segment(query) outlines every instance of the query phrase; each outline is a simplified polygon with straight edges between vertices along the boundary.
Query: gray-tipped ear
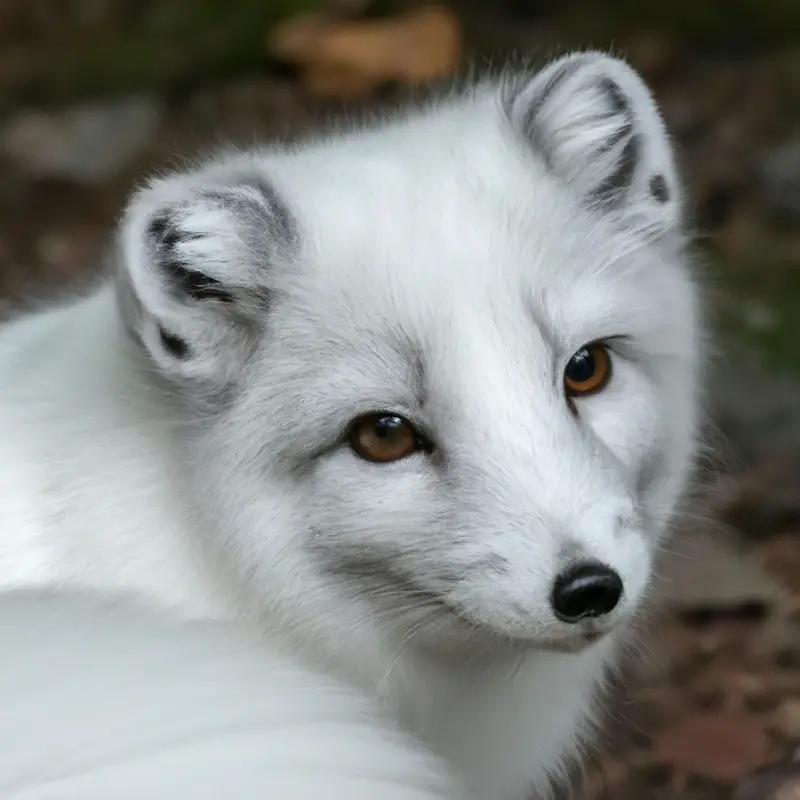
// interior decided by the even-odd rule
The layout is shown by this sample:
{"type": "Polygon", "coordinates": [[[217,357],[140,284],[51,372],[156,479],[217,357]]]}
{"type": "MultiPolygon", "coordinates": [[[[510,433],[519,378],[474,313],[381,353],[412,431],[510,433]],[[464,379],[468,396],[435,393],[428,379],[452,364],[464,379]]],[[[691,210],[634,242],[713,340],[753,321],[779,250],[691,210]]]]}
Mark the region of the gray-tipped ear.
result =
{"type": "Polygon", "coordinates": [[[123,311],[129,328],[167,378],[211,401],[234,383],[262,333],[270,303],[270,274],[276,262],[287,257],[297,241],[294,220],[268,180],[254,170],[216,169],[158,179],[135,195],[125,213],[120,231],[121,269],[119,284],[123,311]]]}
{"type": "Polygon", "coordinates": [[[530,79],[513,87],[507,102],[512,124],[533,146],[553,175],[573,189],[587,205],[622,212],[655,234],[679,227],[682,219],[682,192],[668,135],[652,95],[637,72],[622,60],[600,53],[589,52],[570,55],[554,62],[530,79]]]}

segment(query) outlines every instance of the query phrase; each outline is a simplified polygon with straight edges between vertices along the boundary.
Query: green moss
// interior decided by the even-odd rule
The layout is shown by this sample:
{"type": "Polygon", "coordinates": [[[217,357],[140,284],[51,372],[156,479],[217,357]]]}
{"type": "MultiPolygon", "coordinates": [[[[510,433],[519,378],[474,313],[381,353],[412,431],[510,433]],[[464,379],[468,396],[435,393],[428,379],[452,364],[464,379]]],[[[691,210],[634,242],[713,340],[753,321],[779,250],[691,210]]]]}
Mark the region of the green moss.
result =
{"type": "Polygon", "coordinates": [[[718,288],[721,299],[718,316],[721,332],[755,350],[760,356],[765,366],[776,372],[800,374],[800,262],[717,262],[711,266],[712,280],[718,288]],[[767,319],[760,322],[749,319],[755,310],[767,312],[767,319]]]}
{"type": "Polygon", "coordinates": [[[113,14],[108,22],[99,27],[77,27],[48,49],[46,56],[31,72],[18,88],[20,92],[55,100],[89,94],[101,94],[148,88],[165,88],[201,79],[206,80],[234,71],[255,67],[266,62],[266,34],[276,21],[308,10],[319,4],[314,0],[161,0],[142,4],[129,18],[115,19],[113,14]]]}

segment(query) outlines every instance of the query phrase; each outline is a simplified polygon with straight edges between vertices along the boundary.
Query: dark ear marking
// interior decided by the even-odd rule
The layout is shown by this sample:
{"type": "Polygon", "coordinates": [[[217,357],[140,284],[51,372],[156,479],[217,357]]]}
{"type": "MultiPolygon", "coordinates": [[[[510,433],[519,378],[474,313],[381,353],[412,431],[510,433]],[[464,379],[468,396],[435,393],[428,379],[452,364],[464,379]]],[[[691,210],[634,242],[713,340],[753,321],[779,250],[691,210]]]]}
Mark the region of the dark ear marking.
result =
{"type": "Polygon", "coordinates": [[[540,91],[538,101],[534,106],[534,110],[537,111],[549,100],[551,96],[561,83],[575,73],[582,65],[583,61],[579,58],[564,63],[555,72],[540,91]]]}
{"type": "Polygon", "coordinates": [[[597,153],[606,153],[612,149],[621,142],[625,140],[634,138],[634,129],[632,121],[629,121],[620,127],[620,129],[598,148],[597,153]]]}
{"type": "Polygon", "coordinates": [[[591,198],[602,203],[612,203],[633,181],[640,158],[641,143],[639,137],[634,131],[634,121],[629,101],[616,82],[606,77],[598,81],[598,86],[607,96],[613,115],[624,115],[628,121],[599,148],[599,152],[608,152],[621,142],[625,142],[616,167],[591,194],[591,198]]]}
{"type": "MultiPolygon", "coordinates": [[[[615,134],[608,138],[598,149],[599,153],[607,152],[624,140],[634,138],[634,118],[628,100],[615,82],[608,78],[604,78],[599,82],[598,86],[606,95],[612,110],[611,116],[624,116],[626,120],[615,134]]],[[[625,152],[622,157],[620,167],[627,159],[637,155],[633,152],[625,152]]],[[[638,149],[638,145],[634,145],[633,149],[638,149]]],[[[615,185],[619,185],[619,181],[615,181],[615,185]]],[[[633,166],[635,168],[635,161],[633,166]]]]}
{"type": "Polygon", "coordinates": [[[180,360],[185,360],[189,355],[189,350],[188,343],[183,339],[169,332],[161,326],[159,328],[159,336],[162,344],[166,350],[176,358],[180,360]]]}
{"type": "MultiPolygon", "coordinates": [[[[262,221],[265,214],[269,217],[268,223],[272,237],[287,246],[297,241],[298,235],[295,219],[278,193],[269,181],[256,178],[242,182],[239,186],[252,189],[255,195],[243,196],[238,193],[232,203],[231,198],[227,198],[227,203],[237,205],[240,212],[250,211],[253,216],[253,221],[262,221]],[[254,197],[258,197],[257,202],[254,197]],[[247,205],[248,209],[243,208],[247,205]]],[[[220,200],[222,205],[226,205],[226,198],[220,200]]],[[[213,196],[210,191],[208,197],[213,196]]]]}
{"type": "Polygon", "coordinates": [[[592,199],[604,204],[613,204],[614,200],[619,200],[626,189],[631,185],[639,162],[640,146],[639,136],[635,134],[630,135],[631,128],[627,128],[629,137],[623,148],[616,168],[608,176],[591,194],[592,199]]]}
{"type": "Polygon", "coordinates": [[[666,179],[662,174],[656,174],[651,177],[649,183],[649,190],[651,195],[658,203],[663,204],[669,201],[670,194],[666,179]]]}
{"type": "Polygon", "coordinates": [[[203,250],[196,247],[209,234],[185,229],[182,218],[193,205],[215,208],[229,213],[237,221],[244,250],[268,259],[271,250],[289,248],[297,241],[298,235],[293,217],[269,182],[254,176],[226,185],[202,188],[188,201],[163,209],[149,222],[147,233],[155,254],[155,260],[167,281],[168,289],[177,297],[201,302],[214,300],[226,303],[235,302],[235,295],[223,282],[205,272],[202,258],[187,260],[186,251],[203,250]],[[182,248],[184,244],[196,245],[191,248],[182,248]]]}
{"type": "Polygon", "coordinates": [[[148,228],[148,233],[150,240],[154,245],[160,262],[167,266],[178,263],[176,250],[181,241],[191,237],[180,230],[168,210],[164,210],[152,219],[148,228]]]}
{"type": "Polygon", "coordinates": [[[616,82],[609,78],[605,77],[598,82],[598,87],[608,95],[614,114],[624,114],[630,118],[631,112],[629,101],[616,82]]]}
{"type": "Polygon", "coordinates": [[[148,232],[156,250],[158,262],[173,284],[172,289],[175,294],[189,297],[198,301],[216,299],[225,302],[230,302],[234,299],[229,292],[225,291],[219,281],[196,270],[191,270],[184,266],[177,254],[177,246],[183,241],[200,238],[196,235],[182,232],[170,216],[169,212],[165,211],[155,216],[150,223],[148,232]]]}
{"type": "Polygon", "coordinates": [[[163,213],[155,216],[150,222],[147,233],[150,239],[158,244],[158,246],[167,250],[173,250],[178,241],[179,237],[177,232],[170,222],[168,214],[163,213]]]}
{"type": "Polygon", "coordinates": [[[223,288],[221,283],[215,279],[196,271],[189,270],[175,263],[167,265],[174,276],[176,283],[180,284],[180,292],[198,301],[216,299],[222,302],[233,302],[233,296],[223,288]]]}
{"type": "Polygon", "coordinates": [[[534,146],[540,153],[547,163],[547,167],[551,168],[549,151],[542,141],[542,135],[537,120],[539,115],[559,86],[579,69],[583,63],[581,59],[575,59],[561,65],[547,81],[528,108],[521,120],[522,128],[534,146]]]}

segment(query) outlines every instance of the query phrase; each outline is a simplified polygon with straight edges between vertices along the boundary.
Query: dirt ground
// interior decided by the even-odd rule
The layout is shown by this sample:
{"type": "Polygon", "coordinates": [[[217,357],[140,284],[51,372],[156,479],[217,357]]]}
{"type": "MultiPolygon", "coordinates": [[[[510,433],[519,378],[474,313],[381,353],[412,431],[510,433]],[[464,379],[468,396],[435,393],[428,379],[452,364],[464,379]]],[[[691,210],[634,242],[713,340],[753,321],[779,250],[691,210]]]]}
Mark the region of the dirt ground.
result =
{"type": "MultiPolygon", "coordinates": [[[[723,358],[713,374],[710,440],[715,446],[702,475],[697,503],[665,555],[665,582],[657,614],[643,624],[634,665],[612,699],[609,725],[573,795],[588,800],[730,799],[753,800],[800,798],[800,766],[794,795],[789,793],[789,766],[746,778],[763,766],[788,762],[800,748],[800,326],[800,46],[749,53],[702,53],[666,36],[648,31],[615,43],[652,83],[676,140],[693,197],[723,358]]],[[[393,99],[391,87],[359,100],[310,98],[293,71],[265,64],[262,70],[173,92],[96,99],[61,108],[14,106],[0,122],[0,315],[28,298],[49,295],[94,275],[126,195],[141,176],[224,142],[248,143],[308,129],[327,116],[393,99]]],[[[468,56],[513,50],[546,54],[576,40],[574,32],[522,10],[494,13],[477,3],[463,11],[468,56]]],[[[604,45],[605,41],[580,40],[583,46],[604,45]]]]}

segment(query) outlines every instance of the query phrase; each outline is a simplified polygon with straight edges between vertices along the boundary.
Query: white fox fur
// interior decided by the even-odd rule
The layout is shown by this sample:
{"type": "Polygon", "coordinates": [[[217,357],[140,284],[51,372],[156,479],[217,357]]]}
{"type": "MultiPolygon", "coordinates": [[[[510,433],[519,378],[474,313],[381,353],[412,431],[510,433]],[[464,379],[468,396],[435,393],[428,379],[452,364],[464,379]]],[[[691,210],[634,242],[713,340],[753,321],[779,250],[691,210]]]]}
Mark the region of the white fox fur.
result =
{"type": "MultiPolygon", "coordinates": [[[[112,261],[115,274],[85,297],[15,320],[0,337],[0,587],[59,586],[138,593],[186,617],[247,619],[297,659],[362,690],[464,777],[475,798],[522,800],[530,790],[544,792],[590,731],[596,694],[650,583],[652,560],[686,485],[695,451],[702,347],[697,295],[687,264],[682,191],[667,134],[648,89],[625,62],[596,52],[556,60],[542,71],[483,81],[408,111],[294,144],[220,156],[190,171],[154,180],[136,194],[125,213],[112,261]],[[617,572],[625,590],[613,612],[572,625],[555,616],[550,597],[559,574],[589,558],[617,572]],[[346,443],[351,420],[374,410],[408,419],[432,446],[393,463],[364,462],[346,443]],[[572,400],[565,397],[563,375],[572,354],[594,341],[607,343],[612,375],[602,392],[572,400]]],[[[292,688],[276,680],[264,689],[284,698],[292,688]]],[[[342,797],[332,773],[328,797],[342,797]]]]}
{"type": "Polygon", "coordinates": [[[4,643],[0,666],[0,797],[4,800],[182,800],[320,800],[458,800],[454,782],[448,779],[446,766],[384,718],[364,694],[302,666],[249,634],[217,623],[179,624],[158,619],[155,613],[125,599],[21,591],[0,595],[0,640],[4,643]]]}

